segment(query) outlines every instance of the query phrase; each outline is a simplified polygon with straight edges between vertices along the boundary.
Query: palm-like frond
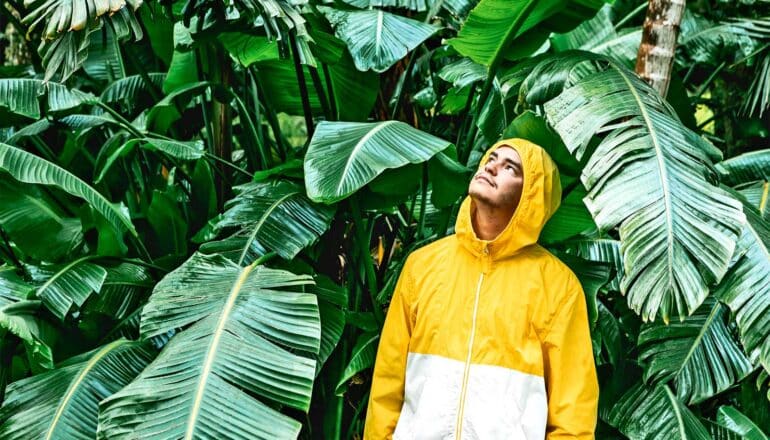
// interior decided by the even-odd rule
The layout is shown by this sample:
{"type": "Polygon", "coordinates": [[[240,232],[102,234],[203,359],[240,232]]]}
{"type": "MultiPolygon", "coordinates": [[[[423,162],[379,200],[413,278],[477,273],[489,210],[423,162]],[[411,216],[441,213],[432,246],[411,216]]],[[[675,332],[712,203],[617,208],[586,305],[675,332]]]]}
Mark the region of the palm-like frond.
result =
{"type": "Polygon", "coordinates": [[[675,440],[712,440],[708,432],[693,413],[680,401],[676,397],[666,385],[660,385],[650,388],[640,384],[635,386],[624,395],[614,407],[609,416],[609,423],[616,427],[631,440],[656,440],[660,439],[675,440]]]}
{"type": "Polygon", "coordinates": [[[253,240],[259,242],[261,246],[274,251],[287,260],[294,258],[302,249],[316,241],[328,227],[335,211],[333,207],[317,204],[309,200],[301,186],[286,181],[256,182],[234,188],[239,194],[227,203],[225,212],[214,228],[240,227],[249,238],[244,245],[240,261],[246,261],[247,250],[251,248],[253,240]]]}
{"type": "Polygon", "coordinates": [[[86,201],[97,211],[104,216],[117,231],[128,230],[132,235],[138,236],[126,210],[109,202],[106,198],[72,173],[52,163],[25,151],[5,144],[0,143],[0,169],[6,171],[17,180],[25,183],[49,185],[58,187],[67,192],[86,201]]]}
{"type": "Polygon", "coordinates": [[[344,11],[322,6],[318,8],[335,28],[335,35],[346,43],[357,68],[362,71],[371,70],[378,72],[384,72],[439,29],[434,26],[387,12],[379,10],[359,11],[344,11]]]}
{"type": "Polygon", "coordinates": [[[92,257],[82,257],[82,258],[57,266],[30,267],[30,271],[35,279],[41,283],[36,292],[36,296],[58,317],[62,320],[72,310],[81,307],[92,293],[99,292],[108,272],[102,267],[88,261],[92,257]]]}
{"type": "Polygon", "coordinates": [[[80,67],[87,57],[90,40],[89,35],[107,24],[117,40],[124,41],[132,36],[137,40],[142,37],[142,29],[134,14],[135,10],[142,4],[142,0],[25,0],[25,6],[31,11],[22,21],[29,25],[30,32],[40,25],[44,25],[43,36],[39,51],[46,69],[45,79],[48,80],[60,71],[64,80],[80,67]]]}
{"type": "Polygon", "coordinates": [[[33,287],[21,279],[15,272],[15,268],[6,266],[0,266],[0,328],[18,337],[24,344],[30,364],[35,370],[53,368],[53,356],[52,351],[43,336],[45,324],[37,316],[40,306],[40,302],[27,300],[34,292],[33,287]]]}
{"type": "Polygon", "coordinates": [[[1,78],[0,83],[0,109],[22,117],[37,119],[41,117],[41,109],[39,97],[44,96],[48,111],[53,112],[67,110],[96,99],[91,95],[75,89],[70,90],[61,84],[34,79],[16,78],[1,78]]]}
{"type": "Polygon", "coordinates": [[[769,437],[750,419],[745,415],[732,406],[721,406],[717,412],[717,424],[733,434],[735,439],[752,440],[768,440],[769,437]]]}
{"type": "Polygon", "coordinates": [[[0,437],[9,440],[25,440],[36,438],[49,440],[56,439],[67,439],[78,440],[93,439],[97,426],[98,403],[125,386],[147,365],[154,355],[147,345],[121,339],[67,361],[54,370],[15,382],[9,386],[7,397],[0,411],[0,437]]]}
{"type": "Polygon", "coordinates": [[[715,295],[733,311],[740,333],[740,339],[746,351],[753,359],[756,355],[766,370],[770,372],[770,226],[752,207],[746,206],[745,210],[748,221],[744,226],[736,252],[736,260],[725,278],[715,291],[715,295]]]}
{"type": "Polygon", "coordinates": [[[719,150],[682,125],[666,102],[632,72],[617,63],[592,54],[567,52],[547,59],[539,64],[529,76],[522,87],[523,98],[532,105],[542,105],[549,122],[561,136],[570,151],[580,160],[590,154],[581,178],[588,192],[585,202],[600,229],[619,227],[625,272],[621,288],[627,295],[630,306],[646,320],[653,319],[659,312],[666,321],[672,312],[681,319],[694,311],[708,295],[708,286],[722,279],[727,270],[741,226],[746,221],[739,202],[709,181],[714,174],[713,161],[721,156],[719,150]],[[588,143],[601,133],[601,140],[593,151],[587,151],[588,143]]]}
{"type": "Polygon", "coordinates": [[[450,143],[398,121],[385,121],[374,123],[325,122],[318,125],[307,151],[304,164],[307,193],[311,200],[329,203],[343,199],[373,180],[377,176],[387,169],[400,167],[409,163],[420,163],[429,159],[437,153],[449,147],[450,143]]]}
{"type": "Polygon", "coordinates": [[[179,327],[188,327],[174,336],[157,359],[131,384],[102,403],[99,436],[104,439],[137,438],[169,439],[206,437],[241,439],[266,438],[294,438],[299,430],[299,423],[275,410],[275,404],[308,410],[316,363],[302,353],[318,354],[320,339],[320,327],[316,296],[300,290],[313,283],[311,278],[255,265],[241,267],[222,257],[195,254],[179,268],[165,277],[156,287],[142,315],[142,337],[149,338],[179,327]]]}
{"type": "Polygon", "coordinates": [[[83,237],[80,219],[65,216],[57,206],[36,187],[23,185],[11,179],[0,177],[0,224],[5,232],[15,244],[25,254],[37,259],[54,262],[78,249],[83,243],[83,237]]]}
{"type": "Polygon", "coordinates": [[[656,324],[645,325],[639,336],[640,360],[646,364],[645,377],[656,381],[673,379],[678,398],[688,404],[701,402],[726,389],[745,377],[753,370],[753,366],[736,342],[727,326],[726,320],[727,308],[710,296],[693,314],[680,323],[676,322],[668,325],[656,324]]]}

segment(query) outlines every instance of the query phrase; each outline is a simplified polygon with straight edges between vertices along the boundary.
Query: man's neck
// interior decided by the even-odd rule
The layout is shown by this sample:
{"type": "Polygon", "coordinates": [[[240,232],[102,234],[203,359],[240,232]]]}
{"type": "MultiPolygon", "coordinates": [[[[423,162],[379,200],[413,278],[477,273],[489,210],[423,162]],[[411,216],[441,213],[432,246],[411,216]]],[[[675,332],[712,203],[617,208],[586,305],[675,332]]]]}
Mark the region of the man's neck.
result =
{"type": "Polygon", "coordinates": [[[513,214],[507,210],[496,209],[488,205],[475,201],[476,206],[475,213],[472,217],[472,224],[477,237],[482,240],[493,240],[506,228],[513,214]]]}

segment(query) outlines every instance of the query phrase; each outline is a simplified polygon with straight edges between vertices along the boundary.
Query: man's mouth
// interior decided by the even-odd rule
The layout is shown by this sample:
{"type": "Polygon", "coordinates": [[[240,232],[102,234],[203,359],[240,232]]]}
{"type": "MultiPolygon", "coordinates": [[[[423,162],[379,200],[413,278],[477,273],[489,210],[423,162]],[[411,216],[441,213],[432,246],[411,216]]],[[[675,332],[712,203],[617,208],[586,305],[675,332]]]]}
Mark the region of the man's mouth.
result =
{"type": "Polygon", "coordinates": [[[493,181],[484,175],[482,174],[480,174],[476,176],[477,181],[478,180],[482,180],[489,184],[490,186],[494,187],[496,186],[493,181]]]}

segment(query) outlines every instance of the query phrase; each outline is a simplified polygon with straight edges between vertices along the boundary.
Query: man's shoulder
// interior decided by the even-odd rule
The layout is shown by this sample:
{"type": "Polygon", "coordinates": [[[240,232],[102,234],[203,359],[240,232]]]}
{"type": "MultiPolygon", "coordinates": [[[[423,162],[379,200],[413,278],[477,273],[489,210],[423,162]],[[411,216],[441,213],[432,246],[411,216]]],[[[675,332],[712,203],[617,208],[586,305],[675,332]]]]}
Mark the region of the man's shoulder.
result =
{"type": "Polygon", "coordinates": [[[548,275],[547,279],[553,279],[562,280],[570,283],[579,282],[577,277],[569,266],[559,258],[548,250],[537,244],[531,246],[528,250],[530,254],[538,263],[542,272],[548,275]]]}
{"type": "Polygon", "coordinates": [[[437,255],[441,255],[450,248],[455,245],[456,239],[454,235],[449,235],[418,248],[410,253],[408,259],[414,264],[420,264],[435,259],[437,255]]]}

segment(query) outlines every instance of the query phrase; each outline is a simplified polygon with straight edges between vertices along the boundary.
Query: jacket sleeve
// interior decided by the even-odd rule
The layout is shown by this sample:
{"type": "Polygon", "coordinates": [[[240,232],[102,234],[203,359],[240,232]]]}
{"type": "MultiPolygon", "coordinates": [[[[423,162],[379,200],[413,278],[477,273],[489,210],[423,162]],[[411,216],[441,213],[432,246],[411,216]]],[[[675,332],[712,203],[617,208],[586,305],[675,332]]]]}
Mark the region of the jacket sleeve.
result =
{"type": "Polygon", "coordinates": [[[376,440],[391,439],[400,414],[404,398],[405,375],[408,349],[414,323],[414,316],[410,299],[414,293],[408,260],[401,274],[393,294],[381,335],[375,364],[364,432],[364,440],[376,440]]]}
{"type": "Polygon", "coordinates": [[[555,312],[553,320],[543,343],[544,373],[548,398],[548,412],[546,440],[578,439],[582,440],[593,439],[597,419],[599,391],[593,355],[585,299],[582,288],[573,274],[565,299],[555,312]]]}

